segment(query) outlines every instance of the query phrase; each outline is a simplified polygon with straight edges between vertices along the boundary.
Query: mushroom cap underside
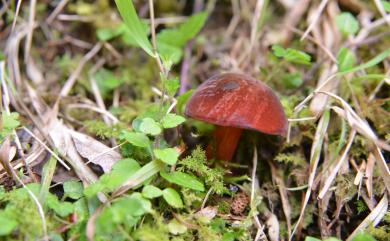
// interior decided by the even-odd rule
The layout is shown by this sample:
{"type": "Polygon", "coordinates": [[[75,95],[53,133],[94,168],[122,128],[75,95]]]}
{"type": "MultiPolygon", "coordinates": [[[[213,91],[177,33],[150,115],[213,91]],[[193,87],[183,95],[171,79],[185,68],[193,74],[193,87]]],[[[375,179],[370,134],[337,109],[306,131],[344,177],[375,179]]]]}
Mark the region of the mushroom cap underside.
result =
{"type": "Polygon", "coordinates": [[[222,126],[229,126],[254,130],[268,134],[286,136],[287,130],[287,120],[285,116],[283,108],[278,98],[270,88],[261,82],[247,75],[232,73],[228,73],[215,76],[202,83],[194,93],[186,105],[185,114],[191,118],[222,126]]]}

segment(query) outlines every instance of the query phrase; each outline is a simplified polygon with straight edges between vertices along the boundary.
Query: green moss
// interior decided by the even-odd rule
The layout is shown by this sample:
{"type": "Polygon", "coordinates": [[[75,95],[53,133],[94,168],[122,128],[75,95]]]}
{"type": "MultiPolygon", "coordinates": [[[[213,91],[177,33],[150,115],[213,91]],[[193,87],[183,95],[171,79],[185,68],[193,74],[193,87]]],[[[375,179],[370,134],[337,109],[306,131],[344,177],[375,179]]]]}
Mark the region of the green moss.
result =
{"type": "Polygon", "coordinates": [[[204,151],[199,147],[198,147],[192,152],[191,156],[185,158],[179,162],[178,171],[188,171],[193,173],[198,176],[204,180],[207,187],[212,188],[213,192],[218,194],[222,194],[227,192],[227,190],[224,186],[223,179],[223,170],[219,168],[211,168],[206,165],[206,156],[204,151]]]}

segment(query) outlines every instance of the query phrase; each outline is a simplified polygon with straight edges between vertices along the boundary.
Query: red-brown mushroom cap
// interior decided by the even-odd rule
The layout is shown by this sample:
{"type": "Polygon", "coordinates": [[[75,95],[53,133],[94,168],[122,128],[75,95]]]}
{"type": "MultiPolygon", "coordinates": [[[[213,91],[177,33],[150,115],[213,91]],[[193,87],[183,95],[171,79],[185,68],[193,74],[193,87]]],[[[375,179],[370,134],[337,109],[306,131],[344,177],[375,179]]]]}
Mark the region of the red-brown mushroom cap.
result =
{"type": "Polygon", "coordinates": [[[186,105],[185,114],[189,117],[217,125],[224,126],[229,126],[260,131],[267,134],[286,136],[287,130],[287,120],[285,116],[283,108],[278,98],[270,88],[261,82],[247,75],[231,73],[227,73],[212,77],[200,85],[194,93],[186,105]]]}

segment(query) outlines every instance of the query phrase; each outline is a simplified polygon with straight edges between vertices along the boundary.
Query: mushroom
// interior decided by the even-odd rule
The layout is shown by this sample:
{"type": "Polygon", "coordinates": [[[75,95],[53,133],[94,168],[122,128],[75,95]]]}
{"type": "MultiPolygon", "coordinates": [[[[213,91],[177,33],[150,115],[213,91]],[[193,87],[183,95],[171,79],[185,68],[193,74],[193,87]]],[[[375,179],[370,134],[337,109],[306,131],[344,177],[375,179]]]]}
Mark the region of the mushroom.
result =
{"type": "MultiPolygon", "coordinates": [[[[220,160],[230,161],[234,154],[243,129],[248,129],[272,135],[286,136],[287,130],[287,120],[282,106],[278,98],[270,88],[263,83],[247,75],[234,73],[227,73],[212,77],[200,85],[195,91],[187,103],[185,110],[185,115],[191,118],[199,120],[216,125],[214,135],[216,140],[214,153],[216,158],[220,160]]],[[[208,156],[210,153],[211,145],[207,148],[208,156]]]]}

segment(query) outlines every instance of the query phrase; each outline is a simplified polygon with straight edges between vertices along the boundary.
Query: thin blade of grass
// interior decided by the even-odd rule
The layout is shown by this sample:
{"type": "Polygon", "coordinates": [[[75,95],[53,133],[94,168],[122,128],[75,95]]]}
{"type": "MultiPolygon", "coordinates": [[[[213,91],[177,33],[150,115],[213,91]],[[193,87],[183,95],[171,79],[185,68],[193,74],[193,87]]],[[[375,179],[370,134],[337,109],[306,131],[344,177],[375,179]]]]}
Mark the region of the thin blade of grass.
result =
{"type": "Polygon", "coordinates": [[[338,75],[343,75],[349,73],[354,72],[368,68],[372,67],[383,61],[385,59],[390,55],[390,48],[386,50],[373,58],[367,62],[364,63],[360,65],[344,71],[339,72],[338,75]]]}
{"type": "Polygon", "coordinates": [[[44,166],[43,169],[41,184],[40,192],[38,197],[41,204],[44,205],[46,198],[46,197],[49,192],[50,185],[56,168],[57,160],[52,156],[44,166]]]}
{"type": "Polygon", "coordinates": [[[165,165],[162,162],[158,161],[151,161],[136,172],[114,192],[112,196],[116,197],[137,186],[141,184],[145,181],[153,176],[163,169],[165,165]]]}
{"type": "Polygon", "coordinates": [[[140,19],[139,18],[134,7],[132,0],[115,0],[115,2],[120,13],[125,23],[129,30],[130,34],[139,46],[147,53],[152,57],[156,57],[153,51],[152,45],[151,44],[145,32],[140,19]]]}
{"type": "Polygon", "coordinates": [[[386,213],[387,211],[388,205],[388,201],[387,194],[384,194],[383,198],[381,200],[378,204],[356,229],[352,232],[346,240],[346,241],[350,241],[356,234],[363,230],[367,227],[372,224],[375,227],[379,223],[386,213]]]}
{"type": "Polygon", "coordinates": [[[323,114],[319,122],[315,135],[312,146],[310,160],[310,174],[308,182],[308,187],[306,192],[305,197],[298,220],[295,225],[289,239],[291,241],[299,225],[303,220],[305,210],[309,200],[311,193],[311,191],[319,161],[322,148],[323,141],[325,137],[330,119],[330,111],[326,110],[323,114]]]}

